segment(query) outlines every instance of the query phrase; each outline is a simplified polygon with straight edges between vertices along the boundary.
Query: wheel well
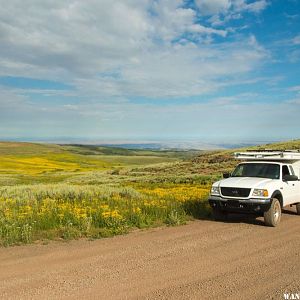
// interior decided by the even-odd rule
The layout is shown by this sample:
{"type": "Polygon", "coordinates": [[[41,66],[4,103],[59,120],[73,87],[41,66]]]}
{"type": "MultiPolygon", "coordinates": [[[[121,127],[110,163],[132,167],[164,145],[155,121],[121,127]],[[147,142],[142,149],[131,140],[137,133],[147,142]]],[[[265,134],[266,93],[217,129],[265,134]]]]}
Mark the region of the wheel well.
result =
{"type": "Polygon", "coordinates": [[[272,195],[271,199],[272,198],[277,198],[279,201],[281,205],[282,208],[283,206],[283,199],[282,195],[280,191],[275,191],[272,195]]]}

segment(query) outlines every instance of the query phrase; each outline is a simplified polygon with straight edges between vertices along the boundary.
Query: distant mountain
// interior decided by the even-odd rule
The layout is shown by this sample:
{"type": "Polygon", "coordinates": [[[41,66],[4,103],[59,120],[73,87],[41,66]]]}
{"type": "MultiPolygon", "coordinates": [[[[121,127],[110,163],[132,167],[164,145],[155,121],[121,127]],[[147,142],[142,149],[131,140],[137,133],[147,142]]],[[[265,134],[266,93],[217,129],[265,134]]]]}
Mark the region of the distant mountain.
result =
{"type": "Polygon", "coordinates": [[[166,150],[173,149],[184,150],[207,150],[228,149],[239,148],[253,146],[261,144],[261,142],[245,143],[218,143],[212,144],[195,141],[172,141],[174,142],[152,143],[105,143],[97,144],[100,146],[120,148],[129,149],[137,149],[166,150]]]}
{"type": "Polygon", "coordinates": [[[266,144],[266,141],[253,141],[249,142],[231,141],[224,142],[212,141],[211,142],[198,140],[194,139],[182,140],[119,140],[94,140],[74,138],[60,138],[48,140],[46,139],[23,139],[5,139],[7,140],[19,142],[27,142],[59,144],[69,144],[97,146],[120,148],[126,149],[141,150],[145,149],[154,150],[215,150],[239,148],[259,145],[266,144]]]}
{"type": "Polygon", "coordinates": [[[108,147],[120,148],[129,149],[148,149],[159,150],[163,148],[162,145],[163,144],[155,143],[140,143],[116,144],[108,144],[104,143],[106,144],[99,144],[99,146],[108,147]]]}

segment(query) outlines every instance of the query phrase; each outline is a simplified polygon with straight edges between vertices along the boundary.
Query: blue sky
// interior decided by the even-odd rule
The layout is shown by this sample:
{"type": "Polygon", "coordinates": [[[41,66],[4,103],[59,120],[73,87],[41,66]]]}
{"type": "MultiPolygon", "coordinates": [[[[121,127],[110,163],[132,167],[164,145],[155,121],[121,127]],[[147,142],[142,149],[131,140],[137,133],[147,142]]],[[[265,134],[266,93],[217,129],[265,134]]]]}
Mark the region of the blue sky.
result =
{"type": "Polygon", "coordinates": [[[219,142],[242,141],[270,141],[300,138],[300,0],[259,0],[255,1],[241,0],[158,0],[88,1],[30,0],[25,2],[0,0],[0,139],[34,139],[38,140],[73,139],[97,141],[106,140],[184,140],[188,139],[219,142]]]}

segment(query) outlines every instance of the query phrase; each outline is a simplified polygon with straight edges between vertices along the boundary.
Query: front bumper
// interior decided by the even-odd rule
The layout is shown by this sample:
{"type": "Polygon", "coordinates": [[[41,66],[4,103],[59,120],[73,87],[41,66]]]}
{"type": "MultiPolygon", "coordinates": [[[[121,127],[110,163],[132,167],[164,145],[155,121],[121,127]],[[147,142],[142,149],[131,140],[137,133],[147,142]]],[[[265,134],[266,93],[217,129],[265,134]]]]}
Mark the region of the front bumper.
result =
{"type": "Polygon", "coordinates": [[[219,196],[213,196],[211,195],[208,200],[211,207],[217,209],[218,209],[229,212],[236,213],[250,213],[261,214],[268,210],[270,207],[271,203],[271,199],[259,199],[255,198],[245,199],[234,198],[236,199],[231,198],[227,198],[219,196]]]}

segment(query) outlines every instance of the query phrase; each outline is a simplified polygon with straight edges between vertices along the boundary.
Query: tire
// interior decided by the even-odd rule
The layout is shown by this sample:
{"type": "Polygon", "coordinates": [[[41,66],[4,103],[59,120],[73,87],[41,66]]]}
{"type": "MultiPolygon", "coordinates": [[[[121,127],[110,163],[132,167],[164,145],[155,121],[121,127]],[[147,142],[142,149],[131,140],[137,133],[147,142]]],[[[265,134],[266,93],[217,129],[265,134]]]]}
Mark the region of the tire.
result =
{"type": "Polygon", "coordinates": [[[300,203],[297,203],[296,206],[296,211],[297,215],[300,215],[300,203]]]}
{"type": "Polygon", "coordinates": [[[225,221],[227,218],[228,213],[219,209],[213,208],[213,216],[214,220],[219,221],[225,221]]]}
{"type": "Polygon", "coordinates": [[[274,198],[273,199],[272,203],[268,211],[264,212],[264,218],[265,224],[266,226],[275,227],[279,224],[281,217],[281,205],[278,199],[274,198]]]}

